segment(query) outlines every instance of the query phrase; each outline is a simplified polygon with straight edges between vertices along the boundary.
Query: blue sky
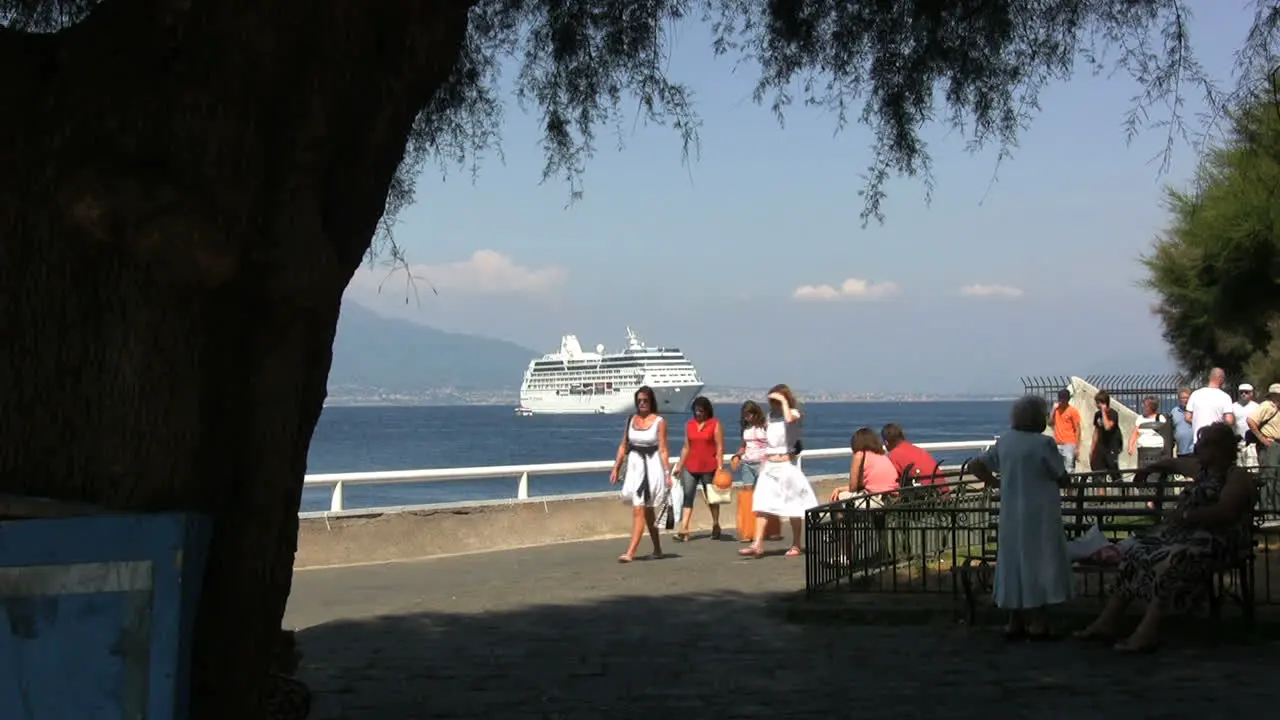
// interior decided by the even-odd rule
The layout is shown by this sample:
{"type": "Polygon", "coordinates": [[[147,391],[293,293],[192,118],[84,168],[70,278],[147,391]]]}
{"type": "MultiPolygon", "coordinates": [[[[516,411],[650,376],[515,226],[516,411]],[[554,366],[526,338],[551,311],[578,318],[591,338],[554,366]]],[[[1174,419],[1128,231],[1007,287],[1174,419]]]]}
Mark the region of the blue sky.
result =
{"type": "MultiPolygon", "coordinates": [[[[585,345],[619,346],[627,325],[651,342],[684,348],[711,385],[762,385],[785,381],[798,388],[855,391],[983,392],[1016,390],[1018,376],[1027,374],[1160,371],[1169,366],[1137,260],[1166,221],[1160,202],[1162,184],[1185,182],[1194,169],[1195,149],[1179,144],[1163,177],[1157,159],[1167,134],[1155,127],[1128,144],[1123,124],[1137,85],[1127,77],[1080,76],[1043,94],[1042,111],[996,178],[996,152],[966,153],[963,139],[941,127],[928,129],[937,187],[930,205],[919,180],[892,181],[884,225],[860,226],[862,172],[869,162],[869,133],[855,125],[834,136],[834,117],[803,108],[790,110],[785,127],[750,99],[754,76],[712,55],[699,25],[682,30],[670,62],[672,76],[692,85],[703,124],[700,159],[683,166],[679,137],[669,128],[637,126],[617,152],[608,127],[585,179],[585,198],[567,208],[568,188],[559,182],[542,183],[538,120],[510,104],[503,141],[506,163],[486,158],[475,182],[464,172],[429,167],[418,182],[418,202],[403,214],[396,234],[417,274],[438,288],[408,301],[402,277],[376,289],[386,271],[358,271],[346,296],[379,312],[449,330],[507,339],[546,353],[558,346],[560,334],[577,333],[585,345]]],[[[1230,84],[1233,54],[1246,34],[1252,13],[1237,0],[1195,18],[1192,36],[1207,70],[1230,84]]],[[[1194,126],[1200,97],[1192,97],[1186,114],[1194,126]]]]}

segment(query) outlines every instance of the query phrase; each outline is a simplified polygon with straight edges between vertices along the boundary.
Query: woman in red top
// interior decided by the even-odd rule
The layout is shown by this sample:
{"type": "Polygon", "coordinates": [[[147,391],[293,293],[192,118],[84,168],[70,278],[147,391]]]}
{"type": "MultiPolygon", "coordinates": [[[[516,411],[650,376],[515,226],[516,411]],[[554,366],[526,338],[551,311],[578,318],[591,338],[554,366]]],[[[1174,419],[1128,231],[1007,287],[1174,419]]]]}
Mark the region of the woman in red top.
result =
{"type": "MultiPolygon", "coordinates": [[[[686,543],[689,539],[693,502],[700,484],[704,489],[713,482],[716,471],[723,469],[724,447],[724,433],[720,423],[715,418],[712,404],[705,396],[698,396],[691,403],[693,418],[686,423],[686,438],[680,455],[672,474],[681,478],[683,497],[681,524],[675,539],[686,543]]],[[[721,538],[720,505],[708,505],[713,525],[711,538],[717,540],[721,538]]]]}

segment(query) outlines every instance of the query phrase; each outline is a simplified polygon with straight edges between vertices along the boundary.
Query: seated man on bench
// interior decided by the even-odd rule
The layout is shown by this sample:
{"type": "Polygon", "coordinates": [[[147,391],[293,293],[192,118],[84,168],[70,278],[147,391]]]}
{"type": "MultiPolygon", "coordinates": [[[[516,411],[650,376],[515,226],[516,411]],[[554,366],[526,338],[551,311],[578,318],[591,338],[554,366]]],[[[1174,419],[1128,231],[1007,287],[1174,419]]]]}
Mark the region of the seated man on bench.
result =
{"type": "Polygon", "coordinates": [[[1138,471],[1134,480],[1141,482],[1152,473],[1173,473],[1193,478],[1193,483],[1180,494],[1176,507],[1153,532],[1137,538],[1120,564],[1118,575],[1101,615],[1076,637],[1086,640],[1117,641],[1125,611],[1129,603],[1137,598],[1147,604],[1142,620],[1132,634],[1115,644],[1116,651],[1131,653],[1150,652],[1157,648],[1159,622],[1166,613],[1183,613],[1197,606],[1210,590],[1213,574],[1231,566],[1249,536],[1249,518],[1256,490],[1251,474],[1235,466],[1237,442],[1233,427],[1219,421],[1200,430],[1193,455],[1161,460],[1138,471]]]}

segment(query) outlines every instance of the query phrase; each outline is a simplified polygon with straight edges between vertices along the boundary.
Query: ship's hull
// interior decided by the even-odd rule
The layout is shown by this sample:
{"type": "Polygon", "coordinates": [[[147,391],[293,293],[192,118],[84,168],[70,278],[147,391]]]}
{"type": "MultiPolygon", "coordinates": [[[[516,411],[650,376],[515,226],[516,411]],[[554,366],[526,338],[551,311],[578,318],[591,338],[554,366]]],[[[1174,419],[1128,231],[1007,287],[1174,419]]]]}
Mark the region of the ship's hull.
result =
{"type": "MultiPolygon", "coordinates": [[[[588,394],[558,395],[553,391],[535,392],[521,391],[521,406],[534,414],[599,414],[620,415],[634,412],[634,388],[614,393],[593,395],[588,394]]],[[[702,389],[703,383],[666,386],[653,385],[653,389],[657,399],[660,413],[687,413],[692,401],[702,389]]]]}

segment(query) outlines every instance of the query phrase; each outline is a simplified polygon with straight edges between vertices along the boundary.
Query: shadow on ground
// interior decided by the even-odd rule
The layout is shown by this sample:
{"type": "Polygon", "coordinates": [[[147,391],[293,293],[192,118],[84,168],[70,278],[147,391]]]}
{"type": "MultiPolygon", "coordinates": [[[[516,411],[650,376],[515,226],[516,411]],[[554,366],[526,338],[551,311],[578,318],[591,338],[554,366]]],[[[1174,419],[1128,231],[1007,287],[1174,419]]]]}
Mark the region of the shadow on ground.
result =
{"type": "MultiPolygon", "coordinates": [[[[576,603],[535,605],[483,612],[425,612],[329,622],[301,630],[298,635],[304,655],[299,675],[316,693],[313,718],[645,718],[757,718],[780,713],[792,719],[857,715],[861,718],[989,718],[997,702],[1002,716],[1039,718],[1228,717],[1234,714],[1271,712],[1280,700],[1280,688],[1272,680],[1280,652],[1273,641],[1169,643],[1156,655],[1122,658],[1103,647],[1070,642],[1007,645],[993,628],[970,629],[952,624],[917,626],[817,626],[784,623],[767,605],[774,595],[724,591],[715,593],[617,596],[576,603]]],[[[507,591],[517,599],[524,589],[515,583],[507,591]]]]}

